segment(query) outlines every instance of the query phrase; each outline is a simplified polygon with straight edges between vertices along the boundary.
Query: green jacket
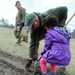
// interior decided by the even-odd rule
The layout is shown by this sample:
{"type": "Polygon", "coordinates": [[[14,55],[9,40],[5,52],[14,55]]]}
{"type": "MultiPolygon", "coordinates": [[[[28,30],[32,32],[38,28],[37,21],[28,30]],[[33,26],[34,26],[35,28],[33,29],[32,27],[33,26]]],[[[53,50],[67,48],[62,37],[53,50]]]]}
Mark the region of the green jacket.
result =
{"type": "Polygon", "coordinates": [[[26,10],[25,8],[21,7],[18,11],[18,12],[16,16],[16,21],[15,25],[17,26],[23,24],[21,23],[25,23],[26,10]]]}
{"type": "Polygon", "coordinates": [[[65,24],[65,22],[67,18],[67,11],[68,11],[67,7],[63,6],[65,7],[61,6],[63,7],[59,7],[52,9],[51,9],[43,13],[42,12],[43,17],[45,17],[50,14],[51,14],[55,15],[58,19],[59,20],[59,24],[62,28],[65,24]]]}
{"type": "Polygon", "coordinates": [[[40,27],[39,28],[35,30],[31,30],[31,35],[30,33],[31,37],[30,35],[31,39],[29,50],[29,56],[32,58],[34,58],[34,55],[36,51],[35,51],[38,44],[40,40],[44,38],[46,33],[46,31],[43,26],[42,23],[42,19],[49,15],[49,14],[53,14],[54,15],[58,18],[59,22],[59,24],[62,28],[65,24],[65,22],[67,18],[67,11],[68,11],[67,7],[63,6],[65,7],[60,7],[52,9],[49,10],[43,13],[37,13],[35,14],[39,17],[40,21],[40,27]]]}
{"type": "Polygon", "coordinates": [[[46,31],[44,28],[42,24],[42,19],[49,15],[49,14],[52,14],[55,15],[58,19],[59,20],[59,26],[62,27],[65,25],[65,22],[67,18],[67,11],[68,11],[67,7],[64,6],[64,7],[58,7],[58,8],[51,9],[43,13],[35,13],[39,18],[40,19],[40,27],[36,29],[36,31],[35,30],[31,30],[31,33],[32,33],[31,36],[33,33],[36,32],[36,34],[33,36],[31,39],[33,39],[34,36],[37,37],[37,36],[35,36],[36,35],[38,34],[38,38],[36,40],[38,40],[39,38],[43,37],[44,39],[46,31]],[[34,32],[33,32],[34,31],[34,32]]]}

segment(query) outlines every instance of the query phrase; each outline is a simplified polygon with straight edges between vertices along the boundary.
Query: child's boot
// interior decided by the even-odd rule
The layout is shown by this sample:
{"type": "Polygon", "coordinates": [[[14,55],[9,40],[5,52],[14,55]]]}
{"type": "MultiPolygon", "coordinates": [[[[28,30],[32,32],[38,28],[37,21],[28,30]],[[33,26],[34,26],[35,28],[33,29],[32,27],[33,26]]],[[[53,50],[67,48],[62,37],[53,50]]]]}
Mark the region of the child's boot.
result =
{"type": "Polygon", "coordinates": [[[49,75],[56,75],[56,73],[51,72],[51,74],[49,75]]]}
{"type": "Polygon", "coordinates": [[[43,72],[42,75],[51,75],[47,72],[43,72]]]}

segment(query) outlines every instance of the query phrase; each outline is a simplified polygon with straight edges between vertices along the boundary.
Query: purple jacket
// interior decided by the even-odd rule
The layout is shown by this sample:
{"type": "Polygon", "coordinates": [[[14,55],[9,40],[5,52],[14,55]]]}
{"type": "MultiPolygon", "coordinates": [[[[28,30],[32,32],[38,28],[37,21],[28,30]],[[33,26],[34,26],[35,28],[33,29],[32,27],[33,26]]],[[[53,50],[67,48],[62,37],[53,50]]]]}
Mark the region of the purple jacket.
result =
{"type": "Polygon", "coordinates": [[[69,31],[60,27],[53,27],[55,28],[51,29],[46,33],[45,44],[43,51],[42,50],[41,54],[47,63],[54,64],[60,66],[66,66],[70,63],[71,57],[70,46],[70,42],[71,34],[68,32],[69,31]]]}

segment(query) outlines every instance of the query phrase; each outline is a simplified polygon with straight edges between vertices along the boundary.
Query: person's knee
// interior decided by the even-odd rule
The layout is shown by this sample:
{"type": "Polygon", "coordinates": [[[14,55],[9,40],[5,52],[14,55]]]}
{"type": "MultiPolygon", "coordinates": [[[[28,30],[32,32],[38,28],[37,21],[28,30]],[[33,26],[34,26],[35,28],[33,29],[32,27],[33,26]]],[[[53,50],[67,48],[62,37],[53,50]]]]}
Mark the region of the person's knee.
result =
{"type": "Polygon", "coordinates": [[[45,58],[41,58],[40,60],[40,64],[46,64],[45,60],[43,59],[45,58]]]}

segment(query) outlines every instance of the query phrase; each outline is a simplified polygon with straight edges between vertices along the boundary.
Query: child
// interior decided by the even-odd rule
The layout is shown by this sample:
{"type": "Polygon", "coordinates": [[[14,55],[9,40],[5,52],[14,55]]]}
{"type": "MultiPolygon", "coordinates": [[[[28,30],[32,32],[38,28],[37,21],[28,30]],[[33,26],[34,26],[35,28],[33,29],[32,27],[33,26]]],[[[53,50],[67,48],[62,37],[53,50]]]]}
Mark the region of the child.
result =
{"type": "Polygon", "coordinates": [[[58,22],[59,24],[57,17],[56,17],[53,15],[48,15],[47,17],[43,19],[43,23],[44,27],[47,31],[46,35],[45,36],[45,45],[43,51],[41,52],[42,58],[40,60],[40,65],[42,73],[42,75],[50,75],[56,75],[56,65],[61,66],[65,66],[69,65],[71,58],[70,45],[69,47],[70,43],[70,38],[72,37],[68,30],[65,29],[57,26],[59,26],[58,22]],[[49,74],[49,72],[47,70],[46,62],[47,63],[49,63],[51,67],[51,69],[50,67],[51,73],[49,74]]]}

